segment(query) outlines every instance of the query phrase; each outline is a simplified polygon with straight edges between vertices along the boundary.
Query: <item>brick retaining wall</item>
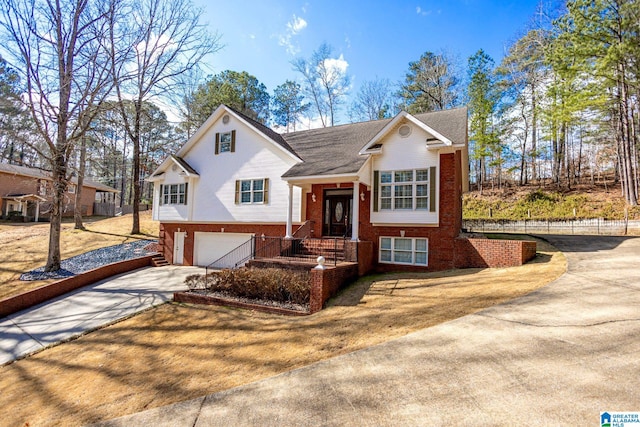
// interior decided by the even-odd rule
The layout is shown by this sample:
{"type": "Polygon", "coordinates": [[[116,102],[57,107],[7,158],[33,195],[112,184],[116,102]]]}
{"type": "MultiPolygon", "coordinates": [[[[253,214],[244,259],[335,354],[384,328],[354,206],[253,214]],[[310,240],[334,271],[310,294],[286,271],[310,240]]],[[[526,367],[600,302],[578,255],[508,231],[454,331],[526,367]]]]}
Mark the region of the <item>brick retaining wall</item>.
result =
{"type": "Polygon", "coordinates": [[[455,241],[455,264],[456,268],[473,268],[504,267],[519,266],[524,264],[535,257],[536,253],[536,241],[530,241],[506,240],[490,239],[468,238],[457,238],[455,241]]]}
{"type": "Polygon", "coordinates": [[[324,270],[316,269],[311,269],[310,313],[315,313],[321,310],[328,299],[336,295],[339,290],[346,284],[356,280],[358,276],[358,263],[345,263],[337,266],[326,267],[324,270]]]}
{"type": "Polygon", "coordinates": [[[99,281],[109,277],[151,265],[151,256],[137,258],[106,265],[32,290],[27,292],[0,300],[0,318],[60,296],[64,294],[99,281]]]}

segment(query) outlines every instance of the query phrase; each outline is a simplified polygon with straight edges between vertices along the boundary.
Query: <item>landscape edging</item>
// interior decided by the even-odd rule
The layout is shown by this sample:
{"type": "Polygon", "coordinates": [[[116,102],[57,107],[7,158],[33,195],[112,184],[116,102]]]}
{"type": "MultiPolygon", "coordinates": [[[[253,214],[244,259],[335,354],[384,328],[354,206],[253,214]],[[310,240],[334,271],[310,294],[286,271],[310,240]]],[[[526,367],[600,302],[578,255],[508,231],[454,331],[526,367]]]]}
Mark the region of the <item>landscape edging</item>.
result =
{"type": "Polygon", "coordinates": [[[309,312],[269,306],[216,297],[215,296],[198,294],[184,291],[185,292],[175,292],[173,296],[173,301],[177,302],[194,304],[213,305],[234,307],[276,314],[295,316],[305,316],[311,314],[309,312]]]}
{"type": "Polygon", "coordinates": [[[80,288],[115,275],[152,265],[151,261],[152,255],[141,257],[113,263],[102,266],[58,281],[17,295],[0,300],[0,318],[8,316],[17,312],[44,302],[80,288]]]}

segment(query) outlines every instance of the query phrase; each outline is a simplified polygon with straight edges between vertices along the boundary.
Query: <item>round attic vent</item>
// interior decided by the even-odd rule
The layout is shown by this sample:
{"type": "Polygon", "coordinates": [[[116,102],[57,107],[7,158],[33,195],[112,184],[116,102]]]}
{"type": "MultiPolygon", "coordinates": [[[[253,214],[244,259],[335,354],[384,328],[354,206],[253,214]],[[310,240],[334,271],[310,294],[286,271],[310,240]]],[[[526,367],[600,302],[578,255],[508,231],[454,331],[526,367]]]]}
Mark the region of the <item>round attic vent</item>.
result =
{"type": "Polygon", "coordinates": [[[229,115],[224,115],[222,119],[223,123],[224,124],[230,123],[229,122],[230,118],[229,115]]]}
{"type": "Polygon", "coordinates": [[[408,125],[402,125],[398,130],[399,135],[404,138],[409,136],[410,135],[412,130],[410,126],[408,125]]]}
{"type": "Polygon", "coordinates": [[[173,164],[175,165],[172,165],[172,168],[171,168],[173,172],[176,172],[177,170],[177,165],[173,164]]]}

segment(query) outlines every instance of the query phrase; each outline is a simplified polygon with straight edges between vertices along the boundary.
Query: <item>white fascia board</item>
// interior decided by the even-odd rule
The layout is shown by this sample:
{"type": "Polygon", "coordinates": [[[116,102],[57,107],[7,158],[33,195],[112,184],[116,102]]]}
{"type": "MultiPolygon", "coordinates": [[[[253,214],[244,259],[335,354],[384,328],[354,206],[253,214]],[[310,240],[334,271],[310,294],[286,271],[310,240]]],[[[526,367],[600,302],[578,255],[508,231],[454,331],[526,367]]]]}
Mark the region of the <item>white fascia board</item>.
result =
{"type": "Polygon", "coordinates": [[[200,177],[200,175],[196,173],[195,174],[190,172],[186,169],[184,167],[174,156],[170,156],[170,157],[174,164],[178,166],[182,171],[179,175],[184,176],[188,178],[196,178],[196,179],[200,177]]]}
{"type": "Polygon", "coordinates": [[[152,173],[149,177],[145,179],[145,181],[150,182],[158,181],[164,178],[160,177],[162,176],[154,176],[161,173],[165,171],[167,168],[169,164],[173,163],[173,159],[172,159],[171,155],[170,155],[165,158],[165,159],[152,173]]]}
{"type": "Polygon", "coordinates": [[[358,180],[358,173],[343,174],[323,175],[302,176],[284,177],[281,178],[286,182],[289,182],[294,185],[298,184],[298,183],[302,185],[310,183],[335,183],[352,182],[358,180]]]}
{"type": "Polygon", "coordinates": [[[452,141],[447,138],[413,116],[407,113],[407,119],[440,141],[446,146],[452,146],[452,141]]]}
{"type": "Polygon", "coordinates": [[[230,112],[225,105],[221,104],[207,119],[189,139],[178,151],[176,155],[180,157],[184,157],[184,156],[206,132],[222,115],[225,112],[230,112]]]}

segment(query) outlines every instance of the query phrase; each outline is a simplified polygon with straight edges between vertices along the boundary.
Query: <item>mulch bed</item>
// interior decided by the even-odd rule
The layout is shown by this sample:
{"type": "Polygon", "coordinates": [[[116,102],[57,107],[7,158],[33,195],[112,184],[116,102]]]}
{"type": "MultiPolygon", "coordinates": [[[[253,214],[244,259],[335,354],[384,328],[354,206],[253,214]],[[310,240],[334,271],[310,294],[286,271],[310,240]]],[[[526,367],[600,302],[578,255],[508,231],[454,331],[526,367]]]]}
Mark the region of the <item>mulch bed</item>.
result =
{"type": "Polygon", "coordinates": [[[135,258],[146,256],[157,251],[157,244],[153,247],[153,243],[148,240],[140,240],[132,242],[102,248],[84,253],[61,261],[61,268],[53,272],[44,272],[44,266],[22,274],[19,280],[26,281],[67,278],[109,264],[135,258]]]}
{"type": "Polygon", "coordinates": [[[240,297],[220,292],[212,292],[204,290],[190,290],[192,291],[178,292],[174,293],[173,301],[178,302],[197,304],[229,306],[277,314],[296,316],[300,316],[309,315],[309,304],[305,305],[265,300],[258,300],[240,297]]]}

